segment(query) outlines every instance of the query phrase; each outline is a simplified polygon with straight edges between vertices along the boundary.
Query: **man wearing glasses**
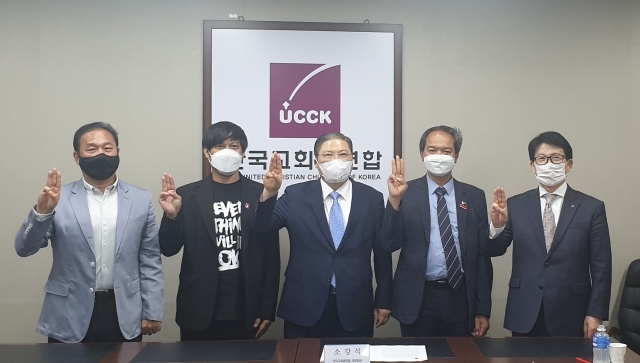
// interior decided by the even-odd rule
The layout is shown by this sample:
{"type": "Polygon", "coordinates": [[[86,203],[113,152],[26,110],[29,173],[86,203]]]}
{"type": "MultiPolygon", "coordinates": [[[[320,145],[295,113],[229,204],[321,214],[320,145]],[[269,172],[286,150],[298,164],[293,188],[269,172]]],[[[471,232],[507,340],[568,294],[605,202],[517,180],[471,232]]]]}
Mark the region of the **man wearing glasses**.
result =
{"type": "Polygon", "coordinates": [[[273,155],[269,169],[264,178],[264,189],[255,216],[255,229],[261,231],[276,231],[286,226],[289,236],[290,254],[277,315],[284,319],[284,338],[325,338],[372,337],[374,323],[377,328],[387,323],[391,312],[392,264],[391,254],[381,249],[380,235],[384,210],[383,195],[371,187],[350,179],[353,163],[353,145],[350,138],[340,133],[329,133],[319,137],[314,144],[315,165],[320,175],[319,179],[288,186],[280,198],[276,198],[283,179],[281,159],[277,153],[273,155]],[[377,289],[373,290],[372,251],[377,289]]]}
{"type": "Polygon", "coordinates": [[[602,321],[608,319],[611,288],[612,263],[609,231],[603,202],[569,187],[565,180],[573,165],[571,146],[563,136],[556,132],[544,132],[533,139],[528,147],[531,168],[539,183],[537,188],[507,199],[503,188],[494,189],[494,200],[491,210],[490,240],[486,249],[489,256],[502,256],[513,242],[512,274],[510,279],[504,326],[515,336],[582,336],[591,338],[602,321]]]}

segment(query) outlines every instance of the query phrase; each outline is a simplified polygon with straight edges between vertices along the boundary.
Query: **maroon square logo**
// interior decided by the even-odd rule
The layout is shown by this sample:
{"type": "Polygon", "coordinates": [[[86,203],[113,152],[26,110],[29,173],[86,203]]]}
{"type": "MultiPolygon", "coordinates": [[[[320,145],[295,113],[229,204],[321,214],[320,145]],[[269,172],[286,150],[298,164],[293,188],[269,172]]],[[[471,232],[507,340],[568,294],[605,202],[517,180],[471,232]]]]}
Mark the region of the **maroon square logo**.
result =
{"type": "Polygon", "coordinates": [[[340,132],[340,65],[307,64],[287,63],[270,63],[270,138],[316,138],[324,134],[332,132],[340,132]]]}

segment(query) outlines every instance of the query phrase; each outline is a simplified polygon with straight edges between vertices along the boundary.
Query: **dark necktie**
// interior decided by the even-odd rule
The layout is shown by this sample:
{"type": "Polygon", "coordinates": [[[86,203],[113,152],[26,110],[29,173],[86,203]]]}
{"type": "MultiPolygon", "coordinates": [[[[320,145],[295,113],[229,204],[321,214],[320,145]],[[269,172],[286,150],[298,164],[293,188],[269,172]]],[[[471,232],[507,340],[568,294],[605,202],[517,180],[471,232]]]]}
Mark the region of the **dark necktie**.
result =
{"type": "Polygon", "coordinates": [[[449,217],[447,205],[444,196],[448,192],[442,187],[438,187],[435,192],[438,196],[437,210],[440,235],[445,256],[448,276],[448,283],[453,289],[457,289],[460,285],[463,274],[455,245],[449,217]]]}

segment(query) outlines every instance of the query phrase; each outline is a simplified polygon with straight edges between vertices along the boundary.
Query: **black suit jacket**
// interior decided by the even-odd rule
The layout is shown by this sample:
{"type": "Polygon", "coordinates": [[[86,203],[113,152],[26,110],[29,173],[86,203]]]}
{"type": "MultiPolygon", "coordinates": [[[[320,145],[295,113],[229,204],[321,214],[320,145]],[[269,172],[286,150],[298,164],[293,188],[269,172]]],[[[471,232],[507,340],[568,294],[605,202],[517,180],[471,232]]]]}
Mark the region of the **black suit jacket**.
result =
{"type": "MultiPolygon", "coordinates": [[[[176,322],[180,327],[200,332],[210,325],[215,306],[218,276],[213,207],[213,183],[210,177],[178,188],[177,192],[182,198],[182,207],[175,221],[163,216],[159,234],[161,253],[166,256],[176,255],[184,246],[177,299],[176,322]]],[[[264,186],[241,175],[242,191],[242,210],[241,215],[242,247],[240,251],[240,269],[244,280],[245,292],[245,322],[248,330],[252,330],[256,318],[274,321],[279,287],[280,267],[279,242],[277,232],[257,233],[250,224],[264,186]]]]}
{"type": "Polygon", "coordinates": [[[532,329],[541,307],[543,305],[548,330],[554,336],[583,336],[583,325],[585,316],[592,316],[604,320],[608,319],[611,285],[612,263],[609,233],[604,203],[594,198],[568,187],[565,195],[551,248],[547,254],[545,243],[539,189],[534,189],[508,199],[508,221],[503,232],[487,244],[487,251],[490,256],[502,256],[513,241],[512,272],[510,280],[504,327],[514,332],[525,333],[532,329]]]}
{"type": "Polygon", "coordinates": [[[277,316],[293,323],[304,326],[313,326],[318,322],[325,308],[330,288],[331,278],[334,272],[336,276],[337,303],[340,320],[346,330],[353,331],[373,324],[373,307],[391,309],[392,256],[380,249],[380,232],[384,208],[383,195],[369,186],[352,181],[352,202],[349,216],[342,242],[336,251],[325,212],[320,179],[297,184],[287,187],[280,198],[273,197],[261,203],[256,214],[256,229],[277,231],[285,226],[289,234],[290,254],[283,290],[277,316]],[[372,250],[377,285],[375,300],[372,285],[373,276],[371,262],[372,250]]]}
{"type": "MultiPolygon", "coordinates": [[[[413,324],[419,316],[423,296],[429,246],[431,222],[428,184],[425,176],[408,182],[408,189],[403,197],[401,207],[397,212],[388,202],[385,213],[383,229],[383,247],[391,252],[402,248],[393,282],[393,297],[392,316],[405,325],[413,324]]],[[[491,263],[484,250],[489,234],[486,198],[483,191],[471,185],[454,180],[454,186],[457,210],[458,236],[462,264],[466,280],[469,311],[469,332],[474,328],[476,315],[490,316],[491,308],[491,263]],[[467,206],[465,210],[461,205],[467,206]]]]}

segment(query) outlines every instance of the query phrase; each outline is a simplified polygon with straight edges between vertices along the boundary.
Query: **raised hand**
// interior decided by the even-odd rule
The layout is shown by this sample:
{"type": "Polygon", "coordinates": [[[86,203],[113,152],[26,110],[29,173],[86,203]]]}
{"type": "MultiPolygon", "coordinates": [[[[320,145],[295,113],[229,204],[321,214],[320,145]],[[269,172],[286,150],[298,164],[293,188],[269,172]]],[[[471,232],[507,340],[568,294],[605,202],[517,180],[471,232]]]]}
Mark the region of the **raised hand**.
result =
{"type": "Polygon", "coordinates": [[[269,170],[264,176],[263,182],[264,188],[262,196],[262,200],[264,201],[278,194],[278,190],[279,190],[282,184],[283,175],[282,174],[282,162],[280,157],[275,151],[270,162],[269,170]]]}
{"type": "Polygon", "coordinates": [[[397,156],[392,160],[392,172],[388,179],[389,197],[389,201],[394,209],[398,210],[400,206],[401,201],[404,194],[408,188],[408,186],[405,180],[404,175],[405,171],[403,159],[397,156]]]}
{"type": "Polygon", "coordinates": [[[502,228],[506,223],[508,219],[508,213],[506,199],[506,195],[504,189],[500,187],[494,189],[494,196],[493,203],[491,207],[490,215],[492,223],[495,228],[502,228]]]}
{"type": "Polygon", "coordinates": [[[48,176],[46,185],[41,192],[40,192],[35,210],[37,213],[44,214],[49,214],[53,212],[58,203],[60,199],[61,179],[61,174],[55,167],[52,170],[48,172],[48,176]]]}
{"type": "Polygon", "coordinates": [[[174,220],[177,216],[181,208],[182,200],[181,196],[176,193],[176,189],[174,179],[170,174],[164,173],[162,177],[162,190],[159,197],[159,203],[168,218],[174,220]]]}

